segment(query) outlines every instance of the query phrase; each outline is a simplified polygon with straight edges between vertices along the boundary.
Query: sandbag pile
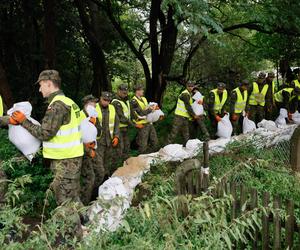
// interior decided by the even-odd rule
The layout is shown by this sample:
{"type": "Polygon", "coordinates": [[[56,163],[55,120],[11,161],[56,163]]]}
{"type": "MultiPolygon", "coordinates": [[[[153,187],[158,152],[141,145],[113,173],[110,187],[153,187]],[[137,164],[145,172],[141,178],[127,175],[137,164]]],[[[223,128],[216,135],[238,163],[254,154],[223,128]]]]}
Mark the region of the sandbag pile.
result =
{"type": "MultiPolygon", "coordinates": [[[[17,149],[21,151],[26,158],[30,161],[32,160],[39,149],[41,145],[41,141],[36,138],[30,134],[27,130],[20,125],[13,125],[9,124],[8,135],[9,139],[17,148],[17,149]]],[[[32,105],[28,102],[18,102],[20,103],[15,103],[12,108],[7,111],[7,113],[10,117],[14,111],[19,111],[23,112],[27,119],[31,121],[33,124],[40,125],[40,123],[34,119],[30,117],[31,115],[32,109],[32,105]]]]}

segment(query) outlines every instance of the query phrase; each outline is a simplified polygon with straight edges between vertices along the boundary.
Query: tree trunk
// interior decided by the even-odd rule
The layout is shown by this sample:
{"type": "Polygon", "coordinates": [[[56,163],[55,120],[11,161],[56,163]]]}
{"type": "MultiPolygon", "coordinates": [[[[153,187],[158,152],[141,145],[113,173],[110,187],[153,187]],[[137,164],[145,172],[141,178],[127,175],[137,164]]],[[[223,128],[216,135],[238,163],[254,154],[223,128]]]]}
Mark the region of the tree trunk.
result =
{"type": "Polygon", "coordinates": [[[12,95],[7,79],[5,71],[1,62],[0,63],[0,93],[3,98],[4,102],[9,109],[13,104],[14,103],[12,95]]]}
{"type": "Polygon", "coordinates": [[[55,67],[56,52],[55,51],[55,32],[56,34],[55,25],[55,0],[43,0],[45,16],[44,14],[44,46],[45,62],[45,66],[44,64],[45,69],[54,69],[55,67]]]}

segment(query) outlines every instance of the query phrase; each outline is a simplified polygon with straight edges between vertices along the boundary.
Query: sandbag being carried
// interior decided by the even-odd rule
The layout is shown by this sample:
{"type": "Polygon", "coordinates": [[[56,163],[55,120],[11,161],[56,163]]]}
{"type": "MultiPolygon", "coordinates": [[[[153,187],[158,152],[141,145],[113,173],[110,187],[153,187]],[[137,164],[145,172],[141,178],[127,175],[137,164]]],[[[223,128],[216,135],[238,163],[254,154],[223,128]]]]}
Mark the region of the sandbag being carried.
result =
{"type": "Polygon", "coordinates": [[[256,129],[256,125],[254,121],[250,120],[246,115],[243,120],[243,134],[244,134],[254,131],[256,129]]]}
{"type": "MultiPolygon", "coordinates": [[[[147,121],[151,123],[157,122],[160,118],[164,116],[164,113],[159,109],[157,109],[147,115],[146,118],[147,121]]],[[[153,106],[158,107],[158,104],[154,102],[150,102],[148,106],[153,106]]]]}
{"type": "MultiPolygon", "coordinates": [[[[9,124],[9,128],[8,133],[9,139],[23,154],[29,161],[31,161],[36,153],[39,149],[41,144],[41,141],[36,138],[32,135],[24,128],[20,125],[13,125],[9,124]]],[[[34,119],[30,117],[32,109],[31,103],[27,102],[20,102],[15,104],[14,104],[12,108],[8,110],[7,114],[11,116],[13,112],[17,111],[21,111],[25,115],[27,119],[33,123],[33,124],[40,125],[40,123],[34,119]]]]}
{"type": "Polygon", "coordinates": [[[229,118],[229,114],[227,114],[220,120],[222,121],[218,122],[217,134],[216,135],[221,138],[230,138],[233,130],[233,128],[229,118]]]}
{"type": "Polygon", "coordinates": [[[98,116],[98,114],[96,110],[93,106],[89,105],[88,105],[86,110],[89,116],[83,120],[82,121],[80,125],[80,131],[81,129],[83,143],[87,143],[96,142],[97,136],[97,129],[95,125],[89,121],[91,117],[97,118],[98,116]]]}
{"type": "Polygon", "coordinates": [[[203,96],[199,91],[195,91],[197,92],[192,96],[193,97],[191,98],[197,102],[201,100],[203,101],[203,96]]]}
{"type": "Polygon", "coordinates": [[[280,114],[279,115],[275,121],[275,124],[278,126],[282,125],[286,125],[286,118],[288,117],[288,113],[286,109],[281,108],[280,110],[280,114]]]}
{"type": "Polygon", "coordinates": [[[292,113],[292,119],[295,124],[300,124],[300,114],[297,110],[293,115],[292,113]]]}
{"type": "Polygon", "coordinates": [[[204,109],[202,104],[200,105],[196,100],[191,106],[196,116],[197,115],[203,115],[204,113],[204,109]]]}

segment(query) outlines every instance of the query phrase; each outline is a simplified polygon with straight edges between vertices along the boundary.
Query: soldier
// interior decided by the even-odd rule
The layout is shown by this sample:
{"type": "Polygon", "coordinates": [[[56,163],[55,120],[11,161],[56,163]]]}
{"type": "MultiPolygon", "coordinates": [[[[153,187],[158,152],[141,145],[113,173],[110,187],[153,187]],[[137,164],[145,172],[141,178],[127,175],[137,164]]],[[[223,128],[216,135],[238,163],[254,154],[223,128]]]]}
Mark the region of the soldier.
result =
{"type": "Polygon", "coordinates": [[[76,210],[74,213],[74,206],[69,206],[65,203],[69,201],[77,205],[82,206],[80,199],[80,176],[82,161],[82,157],[84,152],[79,125],[80,125],[80,109],[70,98],[66,97],[61,89],[61,79],[57,70],[45,70],[40,73],[37,82],[40,86],[39,90],[47,100],[49,104],[44,117],[40,125],[33,124],[22,112],[16,111],[12,114],[12,118],[26,129],[35,137],[43,142],[43,157],[49,159],[51,163],[50,167],[54,174],[54,178],[51,184],[56,199],[56,203],[64,206],[59,211],[66,213],[72,218],[72,226],[69,227],[71,231],[79,236],[81,231],[79,215],[76,210]]]}
{"type": "Polygon", "coordinates": [[[267,103],[265,111],[266,113],[266,118],[269,120],[271,120],[275,118],[276,114],[276,106],[274,96],[277,91],[278,93],[278,89],[277,82],[274,80],[275,76],[274,72],[269,72],[266,77],[265,82],[269,85],[268,90],[269,93],[266,95],[270,96],[270,102],[267,103]]]}
{"type": "Polygon", "coordinates": [[[96,110],[98,113],[98,118],[102,128],[101,136],[97,140],[97,148],[96,153],[101,157],[101,163],[104,167],[105,171],[107,175],[111,175],[117,167],[116,165],[116,158],[113,154],[113,148],[117,147],[119,140],[119,119],[116,113],[114,106],[110,104],[112,98],[112,94],[108,92],[102,92],[100,99],[96,106],[96,110]]]}
{"type": "Polygon", "coordinates": [[[152,123],[149,123],[146,119],[146,115],[154,111],[155,107],[153,106],[148,107],[148,102],[144,95],[144,90],[142,85],[137,85],[134,87],[135,95],[130,102],[131,112],[132,117],[136,128],[138,129],[137,134],[137,138],[138,150],[141,155],[147,152],[152,152],[156,150],[158,145],[158,141],[156,132],[154,127],[152,123]],[[149,148],[148,141],[150,141],[150,146],[149,148]]]}
{"type": "Polygon", "coordinates": [[[290,87],[286,87],[276,93],[275,93],[274,97],[278,112],[279,114],[279,110],[282,108],[286,109],[288,112],[289,120],[291,120],[292,113],[293,113],[297,110],[298,106],[298,98],[300,95],[300,88],[296,87],[294,88],[290,87]]]}
{"type": "Polygon", "coordinates": [[[231,92],[230,101],[230,111],[231,117],[230,117],[233,128],[233,134],[238,136],[238,132],[241,131],[242,125],[241,127],[242,121],[242,112],[246,110],[246,106],[248,98],[248,92],[247,90],[249,85],[249,81],[248,80],[244,80],[238,85],[240,86],[236,88],[231,92]]]}
{"type": "Polygon", "coordinates": [[[217,123],[221,121],[222,117],[226,114],[226,111],[228,99],[228,92],[227,92],[225,83],[220,82],[217,84],[217,88],[210,91],[208,101],[208,107],[209,117],[211,121],[213,129],[213,135],[214,137],[217,130],[217,123]]]}
{"type": "MultiPolygon", "coordinates": [[[[295,88],[295,87],[300,88],[300,74],[298,70],[297,79],[293,80],[291,86],[295,88]]],[[[299,113],[300,111],[300,96],[298,96],[297,99],[297,107],[298,107],[297,109],[299,113]]],[[[296,100],[294,100],[294,104],[296,104],[296,100]]]]}
{"type": "Polygon", "coordinates": [[[264,72],[260,72],[256,82],[253,82],[253,83],[248,92],[249,94],[249,102],[248,100],[249,108],[249,119],[250,119],[257,123],[264,119],[265,117],[265,108],[266,104],[268,107],[272,101],[271,95],[272,91],[268,91],[269,87],[269,86],[265,81],[266,75],[264,72]]]}
{"type": "MultiPolygon", "coordinates": [[[[82,181],[81,190],[81,200],[86,206],[91,200],[94,189],[94,194],[103,181],[105,172],[102,160],[98,153],[96,153],[96,141],[92,141],[84,144],[84,153],[81,172],[82,181]]],[[[89,106],[95,107],[99,100],[92,95],[87,95],[82,99],[83,105],[83,110],[80,112],[81,116],[81,121],[89,116],[87,110],[89,106]]],[[[89,121],[96,126],[97,130],[97,135],[100,136],[102,129],[99,120],[91,117],[89,121]]]]}
{"type": "Polygon", "coordinates": [[[130,142],[128,134],[128,126],[134,126],[130,118],[130,104],[128,98],[128,89],[126,85],[122,84],[118,86],[118,88],[116,98],[112,100],[112,105],[114,105],[116,112],[119,118],[120,124],[120,142],[118,148],[118,153],[120,157],[124,160],[125,160],[129,157],[130,147],[130,142]]]}

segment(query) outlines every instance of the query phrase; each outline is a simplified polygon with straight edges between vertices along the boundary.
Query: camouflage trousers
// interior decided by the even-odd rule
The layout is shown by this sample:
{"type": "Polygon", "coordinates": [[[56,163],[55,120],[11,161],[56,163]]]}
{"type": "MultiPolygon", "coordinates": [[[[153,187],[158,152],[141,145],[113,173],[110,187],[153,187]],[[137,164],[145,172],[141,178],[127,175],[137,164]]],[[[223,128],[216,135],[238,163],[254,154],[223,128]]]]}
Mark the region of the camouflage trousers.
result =
{"type": "Polygon", "coordinates": [[[126,127],[124,128],[120,128],[120,141],[118,147],[116,148],[117,152],[117,154],[123,161],[129,158],[130,146],[130,140],[128,134],[128,128],[126,127]]]}
{"type": "Polygon", "coordinates": [[[237,118],[234,122],[232,119],[232,118],[231,116],[231,120],[230,118],[232,124],[233,130],[233,135],[237,135],[241,133],[242,132],[243,116],[240,114],[236,113],[234,114],[238,117],[237,118]]]}
{"type": "Polygon", "coordinates": [[[258,123],[264,119],[265,119],[265,108],[264,106],[256,105],[249,105],[249,119],[253,121],[257,124],[258,123]]]}
{"type": "Polygon", "coordinates": [[[80,178],[82,161],[82,157],[78,157],[74,158],[57,160],[52,159],[50,167],[54,174],[54,178],[50,186],[54,192],[57,204],[60,205],[65,202],[68,201],[78,202],[81,203],[80,198],[80,178]]]}
{"type": "Polygon", "coordinates": [[[208,140],[209,140],[210,136],[208,131],[205,125],[204,120],[204,116],[201,116],[200,118],[195,121],[195,122],[197,126],[197,128],[200,128],[200,130],[203,135],[203,137],[205,141],[208,140]]]}
{"type": "Polygon", "coordinates": [[[82,177],[81,186],[81,201],[82,201],[84,205],[89,205],[88,204],[91,200],[92,194],[95,188],[98,188],[102,183],[104,178],[105,172],[102,159],[98,153],[98,151],[93,159],[86,153],[83,158],[81,172],[81,179],[82,177]]]}
{"type": "Polygon", "coordinates": [[[102,164],[105,174],[109,176],[113,174],[113,173],[117,168],[118,167],[117,160],[117,150],[111,146],[99,145],[99,143],[95,153],[99,155],[100,164],[102,164]]]}
{"type": "Polygon", "coordinates": [[[154,128],[153,124],[147,123],[149,124],[145,124],[143,128],[139,129],[138,128],[136,142],[137,142],[138,148],[139,153],[142,154],[153,152],[156,150],[157,150],[158,144],[158,140],[155,128],[154,128]]]}
{"type": "Polygon", "coordinates": [[[187,142],[190,138],[190,123],[191,123],[188,118],[176,115],[175,115],[172,128],[167,140],[167,144],[169,144],[174,143],[176,138],[178,135],[182,136],[183,140],[183,145],[185,146],[187,142]]]}

